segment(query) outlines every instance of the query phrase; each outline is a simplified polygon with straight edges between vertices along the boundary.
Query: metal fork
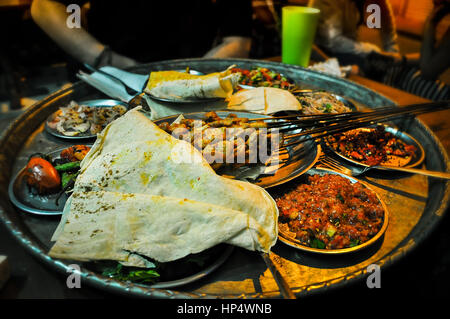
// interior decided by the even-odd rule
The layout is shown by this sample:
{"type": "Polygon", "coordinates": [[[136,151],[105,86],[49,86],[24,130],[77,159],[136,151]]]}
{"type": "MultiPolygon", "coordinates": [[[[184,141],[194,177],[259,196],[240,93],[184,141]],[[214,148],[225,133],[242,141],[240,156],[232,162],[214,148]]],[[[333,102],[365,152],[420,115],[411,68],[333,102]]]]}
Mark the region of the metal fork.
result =
{"type": "Polygon", "coordinates": [[[351,169],[345,166],[335,159],[325,155],[320,158],[320,163],[327,167],[335,170],[341,173],[352,176],[358,176],[364,174],[368,171],[372,169],[386,170],[393,171],[397,171],[416,174],[445,179],[450,179],[450,173],[420,169],[403,167],[389,166],[376,166],[358,167],[354,167],[351,169]]]}
{"type": "Polygon", "coordinates": [[[326,168],[329,168],[346,175],[352,176],[356,176],[362,174],[362,173],[357,172],[357,175],[350,169],[342,165],[341,163],[334,159],[326,155],[322,155],[319,159],[319,165],[317,166],[322,166],[326,168]]]}

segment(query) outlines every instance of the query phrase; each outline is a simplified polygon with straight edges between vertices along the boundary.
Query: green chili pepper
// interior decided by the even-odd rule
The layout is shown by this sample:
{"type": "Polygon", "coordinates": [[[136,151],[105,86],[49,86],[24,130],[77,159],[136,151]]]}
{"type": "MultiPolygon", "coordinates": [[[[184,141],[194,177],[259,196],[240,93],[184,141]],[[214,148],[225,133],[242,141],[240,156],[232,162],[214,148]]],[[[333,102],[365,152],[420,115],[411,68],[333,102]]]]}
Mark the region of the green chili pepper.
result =
{"type": "Polygon", "coordinates": [[[70,162],[62,164],[55,166],[55,169],[59,172],[64,172],[80,168],[80,161],[75,161],[77,162],[70,162]]]}
{"type": "Polygon", "coordinates": [[[70,181],[75,179],[77,177],[78,173],[79,172],[73,173],[62,172],[61,179],[62,189],[66,189],[65,188],[70,181]]]}

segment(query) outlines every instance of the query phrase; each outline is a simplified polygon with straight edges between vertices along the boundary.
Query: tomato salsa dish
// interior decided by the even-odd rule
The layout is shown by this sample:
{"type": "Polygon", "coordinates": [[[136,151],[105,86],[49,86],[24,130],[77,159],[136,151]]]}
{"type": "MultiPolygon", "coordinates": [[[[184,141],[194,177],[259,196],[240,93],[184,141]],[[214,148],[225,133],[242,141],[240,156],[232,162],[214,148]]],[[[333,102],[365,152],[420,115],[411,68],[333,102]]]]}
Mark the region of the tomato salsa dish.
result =
{"type": "Polygon", "coordinates": [[[375,236],[381,229],[384,223],[385,213],[384,209],[377,195],[359,182],[352,183],[349,179],[333,174],[317,175],[308,176],[308,183],[298,185],[289,192],[276,199],[280,214],[279,221],[281,234],[288,233],[290,238],[294,238],[303,245],[312,248],[331,250],[349,248],[365,243],[375,236]]]}
{"type": "Polygon", "coordinates": [[[370,166],[384,164],[390,164],[392,161],[391,157],[398,159],[399,166],[404,166],[399,163],[407,163],[414,155],[416,151],[416,146],[408,144],[396,137],[391,133],[386,131],[384,126],[379,125],[375,128],[370,128],[356,129],[333,135],[328,137],[328,141],[333,149],[344,156],[370,166]]]}
{"type": "Polygon", "coordinates": [[[259,67],[250,70],[239,68],[233,68],[230,70],[234,73],[241,72],[241,76],[239,80],[239,84],[258,87],[262,86],[267,87],[271,87],[285,89],[292,89],[295,85],[284,76],[267,68],[259,67]]]}

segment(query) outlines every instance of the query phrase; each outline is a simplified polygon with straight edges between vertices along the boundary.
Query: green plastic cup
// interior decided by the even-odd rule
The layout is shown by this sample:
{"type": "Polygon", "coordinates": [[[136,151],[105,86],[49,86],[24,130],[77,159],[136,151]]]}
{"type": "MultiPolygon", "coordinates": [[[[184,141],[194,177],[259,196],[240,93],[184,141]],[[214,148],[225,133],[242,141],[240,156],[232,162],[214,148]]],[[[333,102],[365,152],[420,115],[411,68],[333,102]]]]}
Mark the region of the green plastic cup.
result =
{"type": "Polygon", "coordinates": [[[311,53],[312,45],[314,40],[319,18],[320,10],[315,8],[298,6],[286,6],[282,8],[282,62],[306,67],[308,66],[311,53]]]}

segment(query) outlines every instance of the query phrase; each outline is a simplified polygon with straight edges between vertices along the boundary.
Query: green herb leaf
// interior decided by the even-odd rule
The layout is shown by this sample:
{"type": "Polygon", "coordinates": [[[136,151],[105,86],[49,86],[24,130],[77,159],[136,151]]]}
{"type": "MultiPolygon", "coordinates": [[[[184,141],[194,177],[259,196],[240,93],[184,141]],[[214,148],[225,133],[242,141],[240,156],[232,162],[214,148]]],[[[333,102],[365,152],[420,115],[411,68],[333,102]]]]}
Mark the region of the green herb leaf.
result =
{"type": "Polygon", "coordinates": [[[102,275],[109,277],[114,277],[120,274],[123,266],[119,263],[117,263],[115,267],[111,267],[105,268],[105,269],[102,273],[102,275]]]}
{"type": "Polygon", "coordinates": [[[349,247],[353,247],[358,245],[360,244],[360,240],[358,239],[354,239],[350,241],[349,247]]]}
{"type": "Polygon", "coordinates": [[[105,269],[102,273],[102,275],[111,278],[122,281],[128,281],[140,283],[151,283],[155,282],[157,278],[161,275],[154,269],[137,269],[130,267],[124,267],[122,264],[118,263],[115,267],[110,267],[105,269]]]}
{"type": "Polygon", "coordinates": [[[320,240],[316,238],[315,237],[312,241],[311,239],[310,247],[312,248],[325,249],[326,245],[320,240]]]}
{"type": "Polygon", "coordinates": [[[130,271],[126,277],[124,278],[127,280],[134,282],[146,283],[150,282],[154,282],[156,278],[160,276],[155,270],[151,269],[147,270],[142,270],[130,271]]]}

